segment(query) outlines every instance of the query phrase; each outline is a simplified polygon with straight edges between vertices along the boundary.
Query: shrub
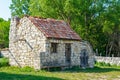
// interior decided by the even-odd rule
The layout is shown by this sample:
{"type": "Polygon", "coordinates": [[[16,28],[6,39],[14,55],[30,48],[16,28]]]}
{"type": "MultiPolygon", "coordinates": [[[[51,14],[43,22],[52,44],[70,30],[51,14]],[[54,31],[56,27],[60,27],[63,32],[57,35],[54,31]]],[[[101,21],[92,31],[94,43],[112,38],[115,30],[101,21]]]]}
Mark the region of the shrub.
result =
{"type": "Polygon", "coordinates": [[[98,66],[106,66],[110,67],[112,65],[110,63],[100,62],[96,62],[95,65],[98,66]]]}
{"type": "Polygon", "coordinates": [[[50,68],[49,71],[60,71],[62,69],[59,67],[52,67],[54,68],[50,68]]]}
{"type": "Polygon", "coordinates": [[[79,70],[81,68],[78,66],[74,66],[70,69],[73,70],[79,70]]]}
{"type": "Polygon", "coordinates": [[[105,63],[105,66],[109,66],[110,68],[111,64],[109,63],[105,63]]]}
{"type": "Polygon", "coordinates": [[[35,71],[34,68],[28,66],[24,66],[26,67],[20,68],[20,71],[24,72],[28,72],[35,71]]]}
{"type": "Polygon", "coordinates": [[[9,62],[8,58],[0,58],[0,67],[7,66],[9,66],[9,62]]]}

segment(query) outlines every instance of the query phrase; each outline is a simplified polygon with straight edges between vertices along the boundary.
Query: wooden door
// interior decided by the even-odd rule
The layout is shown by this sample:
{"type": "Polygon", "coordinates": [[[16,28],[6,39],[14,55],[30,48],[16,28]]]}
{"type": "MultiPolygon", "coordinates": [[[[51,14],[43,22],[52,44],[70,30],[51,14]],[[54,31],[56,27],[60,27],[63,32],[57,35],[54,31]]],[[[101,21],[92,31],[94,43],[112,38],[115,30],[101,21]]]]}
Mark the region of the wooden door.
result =
{"type": "Polygon", "coordinates": [[[88,53],[86,49],[84,49],[82,50],[80,56],[81,54],[80,59],[80,63],[81,67],[82,67],[86,68],[88,65],[88,53]]]}
{"type": "Polygon", "coordinates": [[[70,64],[71,62],[71,44],[67,43],[65,45],[65,51],[66,63],[70,64]]]}

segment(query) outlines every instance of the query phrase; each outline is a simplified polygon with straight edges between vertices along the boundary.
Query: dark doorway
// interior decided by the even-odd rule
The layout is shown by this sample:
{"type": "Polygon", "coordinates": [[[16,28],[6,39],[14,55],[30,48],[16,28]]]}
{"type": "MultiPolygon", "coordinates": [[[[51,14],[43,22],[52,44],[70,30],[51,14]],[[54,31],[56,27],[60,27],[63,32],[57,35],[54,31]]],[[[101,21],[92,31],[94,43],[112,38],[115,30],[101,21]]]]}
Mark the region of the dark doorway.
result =
{"type": "Polygon", "coordinates": [[[71,61],[71,44],[67,43],[65,45],[65,51],[66,63],[70,65],[71,61]]]}
{"type": "Polygon", "coordinates": [[[84,68],[86,68],[88,65],[88,53],[86,49],[83,49],[80,54],[80,66],[84,68]]]}

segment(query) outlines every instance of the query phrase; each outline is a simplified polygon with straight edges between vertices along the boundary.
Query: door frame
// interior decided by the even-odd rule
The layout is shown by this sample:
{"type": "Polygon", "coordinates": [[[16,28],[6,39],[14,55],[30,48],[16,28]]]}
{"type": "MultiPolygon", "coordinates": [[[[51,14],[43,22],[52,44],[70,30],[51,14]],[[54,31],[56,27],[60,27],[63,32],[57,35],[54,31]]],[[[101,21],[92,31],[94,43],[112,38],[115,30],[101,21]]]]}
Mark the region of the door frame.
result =
{"type": "Polygon", "coordinates": [[[65,43],[65,62],[70,65],[71,63],[71,43],[65,43]]]}
{"type": "Polygon", "coordinates": [[[86,49],[82,49],[84,50],[81,50],[80,57],[80,66],[86,68],[88,65],[88,57],[89,59],[88,53],[86,49]]]}

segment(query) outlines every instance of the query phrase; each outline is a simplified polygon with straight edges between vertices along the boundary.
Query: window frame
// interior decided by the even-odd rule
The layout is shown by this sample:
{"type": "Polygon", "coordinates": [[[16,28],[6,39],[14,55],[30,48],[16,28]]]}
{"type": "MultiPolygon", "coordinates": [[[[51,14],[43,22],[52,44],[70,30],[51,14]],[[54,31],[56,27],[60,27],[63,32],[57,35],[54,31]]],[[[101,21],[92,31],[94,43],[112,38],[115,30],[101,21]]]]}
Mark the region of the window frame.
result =
{"type": "Polygon", "coordinates": [[[50,48],[51,53],[58,53],[58,49],[57,51],[58,47],[58,43],[51,43],[51,50],[50,48]]]}

